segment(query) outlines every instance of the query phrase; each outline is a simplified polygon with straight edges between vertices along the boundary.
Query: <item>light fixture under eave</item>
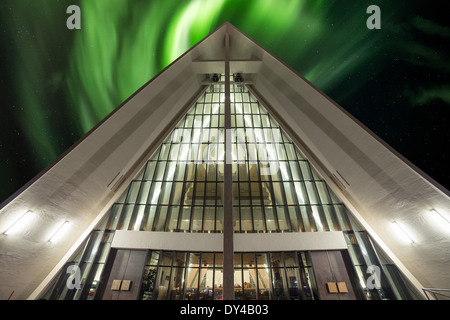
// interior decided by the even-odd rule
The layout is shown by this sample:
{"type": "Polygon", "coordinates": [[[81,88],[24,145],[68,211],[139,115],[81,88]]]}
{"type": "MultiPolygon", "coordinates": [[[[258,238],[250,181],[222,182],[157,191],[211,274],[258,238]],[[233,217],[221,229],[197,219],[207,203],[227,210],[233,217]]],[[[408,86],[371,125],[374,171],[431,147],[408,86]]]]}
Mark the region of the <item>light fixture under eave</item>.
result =
{"type": "Polygon", "coordinates": [[[393,221],[392,224],[396,231],[397,231],[397,235],[401,237],[404,241],[410,244],[411,244],[415,243],[411,236],[395,221],[393,221]]]}
{"type": "Polygon", "coordinates": [[[429,211],[428,210],[427,218],[428,216],[428,220],[432,222],[435,229],[439,229],[445,233],[448,234],[450,233],[450,221],[443,215],[439,212],[434,209],[433,209],[429,211]]]}
{"type": "Polygon", "coordinates": [[[55,242],[59,240],[63,234],[69,223],[70,222],[66,220],[56,229],[48,240],[48,242],[55,242]]]}
{"type": "Polygon", "coordinates": [[[24,228],[32,222],[33,218],[33,212],[31,211],[27,211],[4,231],[3,234],[6,235],[11,235],[20,233],[24,228]]]}
{"type": "Polygon", "coordinates": [[[439,220],[439,222],[450,225],[450,221],[449,220],[434,209],[430,210],[429,213],[433,215],[433,216],[439,220]]]}

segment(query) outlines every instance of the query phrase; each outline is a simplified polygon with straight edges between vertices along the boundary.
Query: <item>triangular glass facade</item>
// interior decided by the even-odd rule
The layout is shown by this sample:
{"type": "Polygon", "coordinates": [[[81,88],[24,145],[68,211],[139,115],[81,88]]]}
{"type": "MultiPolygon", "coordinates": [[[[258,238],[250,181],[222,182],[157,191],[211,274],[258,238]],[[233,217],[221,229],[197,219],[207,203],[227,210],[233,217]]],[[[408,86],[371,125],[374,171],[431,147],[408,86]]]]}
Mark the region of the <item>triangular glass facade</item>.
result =
{"type": "MultiPolygon", "coordinates": [[[[348,251],[354,270],[354,280],[363,299],[408,299],[412,297],[398,270],[380,254],[368,235],[352,218],[351,214],[272,117],[243,84],[234,82],[231,76],[231,103],[233,195],[233,211],[234,233],[316,232],[343,231],[348,243],[348,251]],[[381,287],[373,289],[367,287],[369,265],[378,265],[382,267],[381,287]]],[[[97,287],[106,281],[104,271],[107,264],[112,239],[116,230],[200,233],[223,233],[225,140],[225,84],[220,81],[211,85],[178,124],[162,145],[158,148],[90,236],[75,258],[66,266],[77,265],[81,271],[81,288],[68,290],[67,284],[70,274],[63,270],[60,278],[47,295],[47,299],[102,299],[97,294],[97,287]]],[[[235,299],[316,299],[314,276],[307,252],[279,252],[275,253],[235,253],[235,299]],[[291,265],[299,270],[292,273],[291,265]]],[[[141,299],[221,299],[222,253],[212,253],[149,251],[148,263],[145,268],[141,299]],[[170,275],[165,291],[155,288],[154,281],[160,281],[164,270],[170,275]],[[175,276],[179,271],[182,276],[175,276]]]]}

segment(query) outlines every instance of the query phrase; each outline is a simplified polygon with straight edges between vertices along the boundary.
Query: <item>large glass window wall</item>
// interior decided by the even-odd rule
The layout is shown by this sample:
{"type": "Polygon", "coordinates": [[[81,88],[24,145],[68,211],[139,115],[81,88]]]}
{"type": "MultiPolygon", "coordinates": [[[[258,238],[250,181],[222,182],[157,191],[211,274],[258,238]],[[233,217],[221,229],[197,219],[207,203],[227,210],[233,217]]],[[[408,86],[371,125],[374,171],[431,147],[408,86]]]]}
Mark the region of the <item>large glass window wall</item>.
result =
{"type": "Polygon", "coordinates": [[[247,89],[239,85],[232,85],[231,96],[232,149],[233,169],[233,193],[234,231],[245,233],[338,231],[350,229],[345,206],[340,201],[284,132],[271,116],[250,93],[247,89]]]}
{"type": "MultiPolygon", "coordinates": [[[[241,86],[233,84],[231,92],[233,199],[234,231],[245,233],[347,231],[351,230],[347,217],[347,209],[269,114],[249,92],[241,86]]],[[[111,230],[127,230],[185,232],[223,232],[224,144],[224,85],[215,85],[210,88],[187,114],[149,161],[110,211],[106,229],[111,230]]]]}
{"type": "MultiPolygon", "coordinates": [[[[150,250],[144,272],[140,299],[147,300],[222,300],[223,271],[222,266],[222,253],[196,252],[183,252],[151,251],[150,250]]],[[[311,263],[307,252],[274,252],[272,253],[235,253],[234,291],[236,300],[308,300],[317,299],[315,284],[311,263]]]]}
{"type": "MultiPolygon", "coordinates": [[[[412,297],[410,291],[402,283],[402,276],[393,264],[386,262],[382,264],[372,243],[355,226],[347,209],[267,111],[244,86],[235,84],[231,80],[231,131],[233,191],[232,197],[233,203],[234,233],[311,232],[345,231],[351,259],[367,299],[403,299],[412,297]],[[386,280],[381,290],[369,290],[364,285],[370,275],[366,271],[373,261],[381,267],[386,280]],[[372,260],[362,259],[366,251],[372,260]]],[[[63,269],[61,277],[47,296],[53,299],[95,299],[98,283],[105,280],[102,273],[115,230],[218,233],[223,233],[225,113],[225,85],[219,82],[210,86],[151,157],[89,237],[86,246],[80,248],[78,256],[67,265],[78,265],[82,273],[82,289],[68,291],[63,287],[69,276],[63,269]]],[[[253,267],[244,263],[244,256],[240,257],[242,264],[235,265],[235,294],[242,299],[314,299],[313,284],[307,258],[297,257],[293,260],[280,253],[280,268],[272,263],[272,254],[268,255],[266,267],[258,265],[258,253],[253,267]],[[294,267],[286,267],[286,260],[294,267]]],[[[141,298],[162,299],[213,299],[221,297],[221,270],[217,263],[219,254],[213,254],[214,267],[167,265],[169,264],[148,264],[148,278],[164,279],[159,286],[164,289],[147,290],[141,298]],[[179,284],[184,281],[192,283],[181,291],[179,284]]],[[[185,261],[192,261],[189,252],[185,261]]]]}
{"type": "Polygon", "coordinates": [[[223,85],[217,85],[206,91],[148,162],[120,199],[115,203],[111,209],[106,227],[109,230],[131,230],[150,231],[219,233],[223,231],[223,191],[224,169],[224,94],[223,85]]]}
{"type": "Polygon", "coordinates": [[[222,260],[223,260],[222,253],[198,252],[179,252],[157,251],[150,251],[148,257],[144,271],[140,299],[145,300],[221,300],[223,296],[222,293],[223,277],[222,260]]]}

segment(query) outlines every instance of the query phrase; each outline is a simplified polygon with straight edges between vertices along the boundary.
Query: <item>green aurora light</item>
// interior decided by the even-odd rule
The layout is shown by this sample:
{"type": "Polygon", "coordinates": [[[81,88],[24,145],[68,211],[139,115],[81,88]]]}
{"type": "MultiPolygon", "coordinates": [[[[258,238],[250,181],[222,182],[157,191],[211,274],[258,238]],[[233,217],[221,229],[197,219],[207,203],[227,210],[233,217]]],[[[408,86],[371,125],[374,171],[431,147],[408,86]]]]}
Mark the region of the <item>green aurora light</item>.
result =
{"type": "MultiPolygon", "coordinates": [[[[31,158],[27,179],[46,166],[144,84],[174,60],[226,21],[230,22],[300,73],[380,135],[390,116],[381,116],[393,107],[391,101],[397,101],[394,114],[399,114],[435,100],[450,104],[448,52],[440,47],[439,41],[449,41],[449,28],[421,13],[424,7],[419,1],[409,1],[408,6],[399,1],[250,0],[246,1],[232,0],[153,1],[135,0],[80,0],[69,3],[81,6],[83,29],[70,31],[65,27],[67,2],[40,0],[4,0],[0,5],[1,40],[6,43],[1,50],[3,76],[8,84],[3,86],[11,101],[8,111],[1,110],[12,118],[5,126],[22,134],[21,143],[26,144],[29,154],[21,156],[31,158]],[[366,8],[371,4],[378,4],[382,10],[382,30],[368,30],[366,26],[366,8]],[[427,73],[432,77],[426,81],[416,77],[427,73]],[[438,40],[430,43],[429,38],[438,40]]],[[[20,170],[10,155],[12,146],[5,134],[2,157],[10,162],[1,166],[0,173],[4,180],[13,180],[11,170],[20,170]]],[[[385,137],[396,149],[402,147],[393,143],[402,134],[390,133],[385,137]]],[[[5,196],[15,190],[5,189],[5,196]]]]}

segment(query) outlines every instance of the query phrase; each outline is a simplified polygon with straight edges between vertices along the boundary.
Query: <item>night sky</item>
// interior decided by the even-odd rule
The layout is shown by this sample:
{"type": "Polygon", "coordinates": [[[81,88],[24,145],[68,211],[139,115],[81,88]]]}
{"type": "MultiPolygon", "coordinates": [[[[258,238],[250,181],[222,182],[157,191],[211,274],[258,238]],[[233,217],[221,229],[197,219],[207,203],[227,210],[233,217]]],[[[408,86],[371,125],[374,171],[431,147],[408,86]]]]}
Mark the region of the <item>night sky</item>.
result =
{"type": "Polygon", "coordinates": [[[353,115],[396,150],[446,188],[450,190],[450,171],[447,167],[450,157],[450,19],[442,1],[282,0],[194,0],[188,1],[102,0],[67,1],[63,0],[0,0],[0,202],[6,199],[52,162],[130,95],[175,59],[227,20],[305,77],[353,115]],[[68,30],[66,9],[71,3],[81,7],[81,30],[68,30]],[[368,30],[366,8],[373,3],[381,8],[381,30],[368,30]]]}

